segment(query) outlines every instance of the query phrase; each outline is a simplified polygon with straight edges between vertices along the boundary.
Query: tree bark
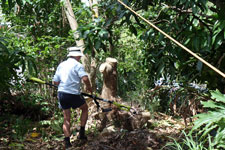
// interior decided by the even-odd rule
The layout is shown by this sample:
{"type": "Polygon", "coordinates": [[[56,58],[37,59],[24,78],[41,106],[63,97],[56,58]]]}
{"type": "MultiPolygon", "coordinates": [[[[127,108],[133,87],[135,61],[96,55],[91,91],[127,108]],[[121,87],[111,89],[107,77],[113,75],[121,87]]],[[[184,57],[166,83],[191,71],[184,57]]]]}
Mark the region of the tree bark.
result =
{"type": "MultiPolygon", "coordinates": [[[[78,23],[77,22],[73,11],[72,8],[71,4],[69,0],[65,0],[64,7],[65,12],[71,28],[73,30],[71,31],[76,31],[78,27],[78,23]]],[[[79,38],[79,34],[76,32],[74,32],[74,37],[76,41],[77,46],[81,46],[82,48],[82,53],[84,50],[84,46],[83,48],[84,44],[84,41],[82,40],[76,40],[79,38]]]]}
{"type": "MultiPolygon", "coordinates": [[[[94,60],[95,55],[95,51],[96,51],[94,47],[92,49],[91,67],[90,68],[90,81],[92,85],[93,91],[95,92],[97,87],[96,86],[95,80],[96,80],[97,64],[95,58],[94,60]]],[[[98,18],[98,4],[97,0],[89,0],[89,3],[91,8],[93,12],[93,16],[92,19],[95,20],[93,19],[98,18]]]]}

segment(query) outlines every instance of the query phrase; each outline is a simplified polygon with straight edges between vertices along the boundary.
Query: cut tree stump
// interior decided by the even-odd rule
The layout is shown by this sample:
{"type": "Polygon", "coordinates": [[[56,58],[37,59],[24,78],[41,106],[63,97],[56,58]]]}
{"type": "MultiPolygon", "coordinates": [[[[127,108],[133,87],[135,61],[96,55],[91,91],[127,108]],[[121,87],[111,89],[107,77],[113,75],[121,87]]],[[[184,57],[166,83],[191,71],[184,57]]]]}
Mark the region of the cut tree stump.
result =
{"type": "MultiPolygon", "coordinates": [[[[103,112],[95,115],[95,117],[102,121],[98,129],[101,131],[103,131],[105,127],[109,124],[113,124],[117,127],[125,129],[129,131],[131,131],[135,129],[141,128],[147,123],[150,118],[150,113],[148,112],[142,112],[135,114],[135,115],[129,112],[121,110],[114,106],[109,106],[108,104],[104,105],[104,103],[100,106],[107,107],[112,107],[112,111],[107,113],[103,112]]],[[[101,95],[102,98],[115,101],[119,103],[122,103],[122,99],[118,98],[117,95],[117,60],[113,58],[107,58],[105,63],[101,64],[99,69],[100,71],[103,75],[103,86],[102,90],[101,95]]]]}
{"type": "Polygon", "coordinates": [[[116,97],[117,93],[117,60],[113,58],[107,58],[105,63],[101,64],[99,69],[100,71],[103,75],[103,86],[102,90],[101,97],[105,99],[114,99],[116,97]]]}

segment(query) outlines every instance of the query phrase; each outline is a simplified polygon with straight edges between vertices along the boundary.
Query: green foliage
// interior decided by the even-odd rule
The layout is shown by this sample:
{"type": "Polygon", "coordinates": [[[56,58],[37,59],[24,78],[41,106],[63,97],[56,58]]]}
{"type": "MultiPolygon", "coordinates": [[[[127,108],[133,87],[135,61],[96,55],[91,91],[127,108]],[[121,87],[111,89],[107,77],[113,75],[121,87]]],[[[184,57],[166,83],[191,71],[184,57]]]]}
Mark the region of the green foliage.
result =
{"type": "Polygon", "coordinates": [[[224,129],[225,128],[225,124],[223,123],[225,118],[225,113],[224,115],[225,107],[225,96],[222,94],[217,90],[211,92],[212,97],[210,98],[215,99],[215,101],[211,100],[204,102],[202,102],[203,106],[204,107],[209,109],[210,110],[206,113],[203,113],[196,116],[197,117],[200,119],[196,120],[195,125],[193,129],[193,130],[197,129],[203,125],[207,125],[199,132],[203,132],[203,136],[204,136],[208,133],[213,129],[217,127],[224,129]]]}
{"type": "Polygon", "coordinates": [[[97,19],[95,19],[92,23],[82,26],[79,27],[78,30],[80,33],[80,38],[85,40],[86,42],[85,41],[86,46],[86,50],[89,50],[89,53],[94,48],[99,51],[100,48],[105,50],[106,46],[105,43],[108,39],[109,38],[109,34],[107,30],[99,26],[103,26],[101,25],[105,21],[99,18],[97,19]]]}
{"type": "Polygon", "coordinates": [[[12,129],[13,135],[11,136],[15,139],[24,140],[25,138],[25,134],[27,133],[31,126],[30,127],[31,122],[30,120],[24,119],[20,117],[16,119],[14,124],[12,125],[12,129]]]}
{"type": "Polygon", "coordinates": [[[67,31],[66,34],[69,30],[69,29],[68,25],[67,28],[62,28],[63,24],[62,23],[61,7],[61,3],[59,1],[55,0],[36,0],[32,1],[16,0],[7,0],[9,1],[5,1],[1,2],[2,6],[3,13],[7,14],[7,19],[13,24],[11,25],[15,27],[14,29],[22,31],[19,33],[25,33],[26,35],[33,36],[34,40],[38,37],[43,35],[43,34],[52,36],[59,35],[64,35],[64,32],[67,31]]]}
{"type": "Polygon", "coordinates": [[[0,89],[1,93],[8,92],[9,92],[10,87],[12,86],[12,82],[14,82],[16,83],[20,80],[18,76],[17,69],[18,71],[20,66],[22,69],[22,74],[26,68],[27,69],[28,69],[30,73],[30,74],[35,73],[36,69],[36,67],[33,58],[25,53],[19,49],[9,49],[4,45],[8,44],[5,40],[1,39],[0,40],[0,66],[1,70],[0,71],[1,75],[0,82],[0,89]]]}
{"type": "MultiPolygon", "coordinates": [[[[73,40],[72,34],[69,34],[70,28],[63,15],[62,14],[62,4],[58,1],[52,0],[48,1],[48,0],[23,1],[19,0],[16,1],[12,0],[2,2],[2,10],[5,15],[6,20],[11,23],[10,29],[5,32],[4,36],[9,38],[10,40],[7,47],[11,49],[19,48],[23,52],[32,56],[36,62],[38,71],[38,76],[40,76],[44,79],[51,77],[53,73],[52,68],[59,64],[58,63],[64,59],[67,47],[73,45],[74,41],[73,40]]],[[[31,73],[25,72],[26,75],[31,73]]]]}
{"type": "Polygon", "coordinates": [[[41,133],[42,138],[47,141],[48,140],[52,139],[57,140],[62,138],[63,136],[62,137],[63,131],[62,132],[63,119],[63,115],[61,111],[56,111],[53,116],[54,116],[54,117],[48,120],[43,120],[39,122],[39,129],[41,133]],[[49,132],[53,133],[50,135],[47,133],[49,132]]]}
{"type": "Polygon", "coordinates": [[[211,98],[214,100],[205,101],[207,102],[202,102],[203,106],[203,107],[208,109],[208,111],[209,112],[196,115],[198,118],[194,123],[194,126],[192,130],[197,130],[198,128],[198,133],[200,134],[203,139],[210,133],[216,132],[216,134],[212,141],[214,148],[225,148],[225,143],[224,145],[225,138],[223,135],[225,131],[225,96],[222,94],[217,90],[215,91],[211,91],[211,98]]]}
{"type": "Polygon", "coordinates": [[[185,138],[180,141],[175,140],[177,139],[172,138],[173,142],[171,142],[167,143],[165,147],[162,149],[169,150],[213,150],[212,146],[209,144],[207,147],[205,142],[198,139],[198,136],[193,137],[192,135],[187,135],[183,130],[184,137],[185,138]]]}
{"type": "MultiPolygon", "coordinates": [[[[124,89],[128,89],[128,93],[135,91],[134,96],[144,92],[139,91],[144,84],[146,90],[152,88],[154,81],[162,76],[166,78],[168,77],[172,80],[182,80],[182,82],[187,83],[194,81],[201,83],[206,83],[212,88],[218,87],[222,90],[221,77],[206,67],[201,62],[185,53],[182,49],[173,44],[160,33],[154,30],[132,13],[115,1],[106,0],[99,2],[98,7],[99,14],[98,18],[93,18],[93,11],[88,7],[84,6],[81,2],[75,1],[71,2],[79,27],[80,38],[85,40],[86,52],[96,58],[101,63],[103,59],[108,56],[117,58],[121,64],[118,72],[120,76],[119,82],[120,92],[121,95],[126,95],[124,89]],[[135,36],[131,39],[126,37],[135,36]],[[126,63],[122,62],[129,59],[126,63]],[[129,32],[133,34],[126,34],[129,32]]],[[[222,15],[224,8],[209,1],[182,1],[178,0],[172,1],[151,1],[145,0],[139,1],[135,0],[123,1],[144,17],[157,25],[157,26],[208,61],[223,71],[225,62],[222,57],[224,44],[224,23],[222,15]]],[[[12,24],[12,31],[24,36],[26,38],[20,38],[16,44],[22,47],[39,61],[38,63],[40,75],[43,79],[51,78],[54,71],[47,68],[55,68],[65,55],[65,47],[74,45],[73,38],[69,32],[70,28],[62,11],[62,5],[57,1],[53,0],[49,1],[45,0],[41,1],[25,1],[23,2],[10,0],[2,3],[3,11],[8,14],[7,18],[12,24]],[[16,3],[22,8],[14,13],[12,8],[16,3]]]]}
{"type": "Polygon", "coordinates": [[[119,61],[118,68],[118,90],[120,95],[125,97],[127,99],[132,99],[132,100],[136,99],[139,95],[143,95],[144,94],[139,92],[143,92],[149,87],[148,83],[150,83],[150,80],[147,73],[148,73],[148,68],[144,68],[146,67],[142,64],[142,59],[144,56],[144,52],[141,48],[143,47],[143,43],[130,34],[127,30],[124,29],[120,39],[119,42],[124,44],[122,46],[118,54],[118,63],[119,61]],[[128,43],[132,42],[136,44],[131,45],[128,43]]]}
{"type": "MultiPolygon", "coordinates": [[[[74,41],[70,40],[74,38],[72,38],[72,34],[67,37],[51,36],[42,36],[37,38],[36,42],[34,42],[32,37],[28,36],[19,35],[19,37],[15,36],[17,34],[13,32],[5,32],[4,35],[9,38],[7,38],[8,44],[7,42],[8,49],[18,49],[23,53],[24,53],[28,56],[25,58],[29,60],[25,61],[25,66],[21,66],[28,68],[23,70],[21,73],[24,76],[40,76],[45,80],[51,80],[52,77],[54,73],[53,67],[54,69],[58,64],[60,62],[65,58],[66,54],[67,51],[65,49],[74,41]]],[[[45,90],[42,94],[42,95],[49,98],[49,91],[45,90]]],[[[36,88],[38,88],[33,86],[31,89],[36,88]]],[[[37,89],[35,89],[35,92],[37,92],[37,89]]],[[[26,87],[21,87],[24,88],[26,87]]]]}
{"type": "MultiPolygon", "coordinates": [[[[25,95],[23,99],[21,99],[23,104],[24,104],[25,108],[27,105],[27,107],[31,107],[31,108],[33,107],[35,111],[35,107],[38,107],[39,108],[39,112],[35,112],[35,113],[39,113],[40,117],[40,119],[43,118],[47,118],[48,116],[52,116],[49,114],[51,114],[53,110],[52,109],[53,106],[56,106],[54,105],[52,106],[46,99],[45,100],[43,96],[36,94],[32,94],[32,93],[28,95],[25,95]],[[25,100],[27,99],[29,98],[29,100],[25,100]]],[[[23,97],[22,95],[21,97],[23,97]]]]}
{"type": "Polygon", "coordinates": [[[1,114],[6,114],[4,113],[11,114],[15,114],[19,116],[21,116],[27,119],[29,119],[33,121],[37,121],[48,118],[52,115],[53,110],[53,106],[47,102],[44,98],[39,95],[37,95],[30,93],[23,93],[21,90],[21,93],[17,93],[17,95],[13,97],[14,96],[4,95],[4,96],[1,100],[1,107],[0,105],[1,110],[1,114]]]}
{"type": "MultiPolygon", "coordinates": [[[[224,61],[223,56],[224,42],[224,21],[220,12],[224,9],[223,2],[219,5],[206,1],[181,1],[177,0],[173,1],[153,1],[145,3],[146,5],[144,10],[141,1],[124,1],[135,10],[140,10],[137,12],[147,19],[148,19],[158,27],[173,37],[199,55],[204,59],[215,65],[224,72],[224,61]],[[220,58],[222,61],[217,62],[220,58]]],[[[131,32],[137,32],[138,37],[146,42],[145,49],[146,55],[142,59],[144,63],[147,59],[148,64],[146,66],[149,70],[149,75],[154,75],[157,79],[161,76],[169,76],[171,80],[175,79],[182,80],[187,83],[194,80],[201,83],[208,83],[209,88],[219,88],[223,90],[223,86],[221,83],[222,78],[210,69],[206,67],[199,61],[195,58],[192,57],[179,47],[171,43],[171,41],[163,37],[161,33],[151,28],[141,27],[138,23],[143,23],[139,18],[135,18],[133,14],[125,11],[127,10],[119,7],[118,12],[122,16],[123,20],[122,22],[133,26],[136,30],[132,29],[131,32]]],[[[150,26],[146,24],[145,26],[150,26]]]]}
{"type": "Polygon", "coordinates": [[[0,127],[1,131],[0,136],[2,137],[6,136],[4,134],[10,135],[10,137],[14,140],[24,141],[26,137],[25,135],[32,127],[31,121],[28,119],[22,117],[24,116],[19,116],[19,117],[15,115],[4,114],[4,115],[0,117],[0,121],[1,129],[0,127]],[[10,130],[10,133],[5,133],[8,132],[9,132],[10,130]]]}
{"type": "MultiPolygon", "coordinates": [[[[84,40],[85,42],[85,53],[89,53],[92,57],[95,57],[96,53],[100,53],[102,50],[107,53],[109,50],[110,52],[110,46],[113,45],[114,41],[113,42],[113,37],[111,36],[112,32],[111,33],[112,28],[110,26],[109,28],[110,22],[108,22],[107,17],[102,16],[94,17],[93,19],[93,11],[88,7],[82,7],[80,8],[75,8],[77,9],[75,15],[79,18],[79,22],[80,24],[77,30],[78,33],[79,31],[80,36],[79,38],[84,40]]],[[[99,4],[99,11],[101,11],[105,9],[107,9],[106,3],[102,2],[104,3],[99,4]]]]}

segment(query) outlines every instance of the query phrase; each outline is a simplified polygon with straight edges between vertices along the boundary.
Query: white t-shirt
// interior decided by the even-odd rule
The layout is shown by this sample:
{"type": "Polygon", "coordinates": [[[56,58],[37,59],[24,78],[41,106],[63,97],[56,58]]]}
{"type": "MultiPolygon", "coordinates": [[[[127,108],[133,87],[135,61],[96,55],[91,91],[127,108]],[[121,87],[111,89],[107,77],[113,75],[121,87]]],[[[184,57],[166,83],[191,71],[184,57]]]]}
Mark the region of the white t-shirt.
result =
{"type": "Polygon", "coordinates": [[[77,61],[73,58],[68,58],[67,60],[59,64],[59,66],[58,66],[55,74],[53,78],[53,81],[58,82],[60,82],[58,88],[58,92],[62,92],[72,94],[76,94],[76,95],[80,94],[80,90],[81,78],[88,75],[85,71],[85,70],[82,64],[77,61]]]}

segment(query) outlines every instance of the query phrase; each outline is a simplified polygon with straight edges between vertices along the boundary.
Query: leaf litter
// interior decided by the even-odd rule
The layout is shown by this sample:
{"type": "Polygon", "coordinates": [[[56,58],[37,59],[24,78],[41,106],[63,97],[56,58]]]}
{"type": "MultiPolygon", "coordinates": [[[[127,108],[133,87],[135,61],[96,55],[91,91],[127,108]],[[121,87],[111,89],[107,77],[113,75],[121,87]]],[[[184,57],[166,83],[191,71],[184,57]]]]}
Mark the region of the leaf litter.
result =
{"type": "MultiPolygon", "coordinates": [[[[108,121],[104,129],[101,131],[98,130],[99,123],[100,125],[102,120],[96,119],[96,110],[95,105],[90,105],[89,110],[91,110],[87,124],[86,129],[87,131],[88,141],[82,141],[77,139],[77,134],[79,129],[79,125],[70,127],[74,130],[72,133],[71,138],[71,142],[73,146],[71,149],[78,150],[141,150],[158,150],[162,149],[165,144],[172,141],[170,137],[175,139],[179,139],[181,135],[181,131],[185,129],[184,121],[181,119],[177,119],[163,113],[157,113],[151,114],[151,117],[142,127],[131,130],[124,129],[122,126],[115,126],[115,121],[108,121]]],[[[0,138],[0,149],[20,149],[43,150],[50,149],[59,150],[63,149],[63,133],[57,139],[51,130],[45,130],[46,134],[53,138],[51,139],[43,139],[43,136],[41,136],[41,133],[36,132],[30,132],[26,134],[25,140],[21,141],[15,141],[11,140],[10,136],[6,135],[0,138]]]]}

